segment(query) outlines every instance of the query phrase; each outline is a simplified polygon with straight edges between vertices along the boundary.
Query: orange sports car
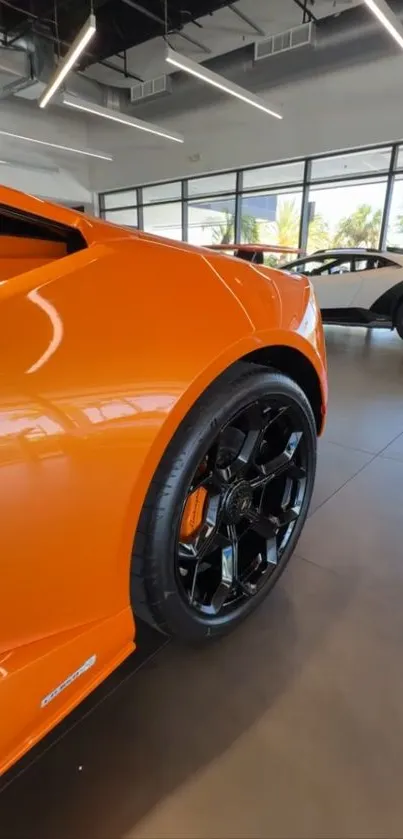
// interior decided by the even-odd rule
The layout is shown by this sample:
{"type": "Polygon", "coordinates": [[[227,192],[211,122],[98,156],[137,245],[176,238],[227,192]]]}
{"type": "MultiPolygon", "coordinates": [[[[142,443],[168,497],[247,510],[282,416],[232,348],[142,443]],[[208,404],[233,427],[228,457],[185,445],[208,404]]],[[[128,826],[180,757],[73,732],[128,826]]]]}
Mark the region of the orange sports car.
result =
{"type": "Polygon", "coordinates": [[[314,483],[317,435],[323,428],[327,396],[325,350],[320,316],[309,280],[227,255],[121,228],[0,187],[0,486],[2,514],[0,564],[0,773],[4,771],[46,733],[134,650],[134,614],[146,619],[162,631],[193,642],[226,633],[262,601],[277,580],[294,549],[306,517],[314,483]]]}

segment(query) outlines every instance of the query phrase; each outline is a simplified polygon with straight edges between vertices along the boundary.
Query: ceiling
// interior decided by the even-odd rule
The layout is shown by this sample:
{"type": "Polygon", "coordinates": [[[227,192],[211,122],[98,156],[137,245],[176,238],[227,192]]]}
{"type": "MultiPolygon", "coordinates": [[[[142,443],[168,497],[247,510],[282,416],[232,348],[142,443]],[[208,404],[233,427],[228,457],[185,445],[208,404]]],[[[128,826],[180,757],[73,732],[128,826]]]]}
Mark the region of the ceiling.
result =
{"type": "Polygon", "coordinates": [[[82,66],[92,64],[96,61],[102,60],[156,37],[172,32],[181,31],[185,25],[194,21],[203,15],[211,15],[221,8],[229,5],[230,0],[142,0],[137,3],[135,0],[9,0],[0,0],[1,13],[0,26],[11,32],[27,31],[31,26],[44,26],[54,38],[60,42],[62,52],[73,39],[93,8],[97,19],[97,33],[91,44],[91,50],[85,54],[82,66]]]}
{"type": "MultiPolygon", "coordinates": [[[[92,78],[109,85],[128,87],[138,81],[147,80],[171,71],[163,60],[167,40],[172,47],[194,59],[201,61],[233,51],[265,36],[279,32],[302,22],[304,0],[228,0],[92,0],[97,20],[97,32],[82,60],[80,69],[92,78]]],[[[65,51],[88,16],[91,8],[91,0],[0,0],[0,28],[7,32],[11,41],[18,35],[25,35],[38,28],[49,38],[59,42],[60,53],[65,51]]],[[[324,17],[358,5],[361,0],[306,0],[307,16],[324,17]]]]}

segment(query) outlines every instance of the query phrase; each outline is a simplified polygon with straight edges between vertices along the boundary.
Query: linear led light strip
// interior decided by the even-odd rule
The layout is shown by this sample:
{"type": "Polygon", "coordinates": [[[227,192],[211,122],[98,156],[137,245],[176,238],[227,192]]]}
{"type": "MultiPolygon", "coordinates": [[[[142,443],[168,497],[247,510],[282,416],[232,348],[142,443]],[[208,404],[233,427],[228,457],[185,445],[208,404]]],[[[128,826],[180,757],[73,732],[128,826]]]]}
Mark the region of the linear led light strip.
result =
{"type": "Polygon", "coordinates": [[[55,73],[43,92],[39,99],[39,106],[44,109],[54,94],[60,86],[70,70],[77,60],[96,31],[96,20],[94,14],[90,14],[89,18],[77,35],[66,54],[56,69],[55,73]]]}
{"type": "Polygon", "coordinates": [[[385,0],[364,0],[367,6],[403,50],[403,26],[395,13],[390,8],[388,4],[385,0]]]}
{"type": "Polygon", "coordinates": [[[170,64],[231,95],[245,102],[278,119],[282,119],[282,116],[271,108],[261,99],[246,89],[235,84],[224,77],[208,69],[204,66],[167,47],[166,57],[166,61],[170,64]]]}
{"type": "Polygon", "coordinates": [[[62,100],[64,105],[83,111],[120,123],[127,126],[151,133],[156,135],[176,142],[183,143],[185,138],[182,135],[172,131],[169,131],[157,125],[105,108],[71,95],[64,94],[62,100]]]}
{"type": "Polygon", "coordinates": [[[45,141],[30,137],[13,133],[5,130],[0,129],[0,134],[11,138],[34,143],[35,144],[41,145],[59,150],[83,155],[108,161],[113,161],[113,157],[108,154],[100,152],[81,149],[54,143],[49,141],[45,141]]]}

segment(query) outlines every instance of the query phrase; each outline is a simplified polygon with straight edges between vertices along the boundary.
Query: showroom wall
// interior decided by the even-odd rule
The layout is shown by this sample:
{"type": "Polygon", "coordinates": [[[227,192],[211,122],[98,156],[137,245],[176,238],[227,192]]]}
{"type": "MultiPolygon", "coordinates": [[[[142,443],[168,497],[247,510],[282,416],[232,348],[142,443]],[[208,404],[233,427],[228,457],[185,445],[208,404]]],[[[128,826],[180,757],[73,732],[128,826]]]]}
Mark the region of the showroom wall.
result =
{"type": "MultiPolygon", "coordinates": [[[[391,57],[331,72],[271,90],[268,84],[267,91],[258,93],[278,107],[285,117],[281,122],[264,116],[246,105],[242,106],[237,100],[211,92],[211,105],[198,108],[196,95],[185,112],[159,122],[185,134],[185,145],[165,142],[123,126],[102,125],[102,145],[115,153],[117,160],[108,167],[90,162],[92,188],[98,191],[251,164],[279,160],[403,138],[403,122],[401,108],[401,88],[402,56],[398,53],[391,57]]],[[[89,125],[89,145],[95,145],[100,129],[99,120],[94,119],[89,125]]],[[[142,108],[141,117],[158,121],[158,104],[154,102],[152,116],[146,116],[146,109],[142,108]]],[[[267,70],[269,77],[270,65],[268,61],[267,70]]]]}
{"type": "MultiPolygon", "coordinates": [[[[90,208],[93,203],[93,194],[91,190],[89,165],[86,158],[70,153],[62,153],[49,147],[27,142],[17,142],[13,139],[0,134],[0,180],[1,184],[26,191],[38,196],[70,204],[78,203],[90,208]]],[[[2,102],[0,112],[0,129],[25,136],[75,147],[88,147],[86,121],[67,114],[60,108],[51,108],[46,112],[39,109],[36,102],[26,102],[20,99],[12,99],[2,102]]]]}

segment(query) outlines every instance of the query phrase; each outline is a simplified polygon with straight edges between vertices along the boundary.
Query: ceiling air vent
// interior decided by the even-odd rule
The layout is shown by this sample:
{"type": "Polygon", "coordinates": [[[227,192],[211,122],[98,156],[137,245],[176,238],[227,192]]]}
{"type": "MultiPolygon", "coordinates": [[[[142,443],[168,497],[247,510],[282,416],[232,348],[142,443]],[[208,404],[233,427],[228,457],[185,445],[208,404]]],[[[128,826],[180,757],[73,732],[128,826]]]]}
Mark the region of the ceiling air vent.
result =
{"type": "Polygon", "coordinates": [[[292,28],[286,31],[271,36],[255,43],[254,56],[255,61],[261,60],[280,53],[304,46],[310,46],[315,44],[315,25],[312,21],[292,28]]]}
{"type": "Polygon", "coordinates": [[[168,75],[163,75],[133,86],[130,88],[130,98],[132,103],[141,102],[141,101],[163,95],[171,92],[171,80],[168,75]]]}

